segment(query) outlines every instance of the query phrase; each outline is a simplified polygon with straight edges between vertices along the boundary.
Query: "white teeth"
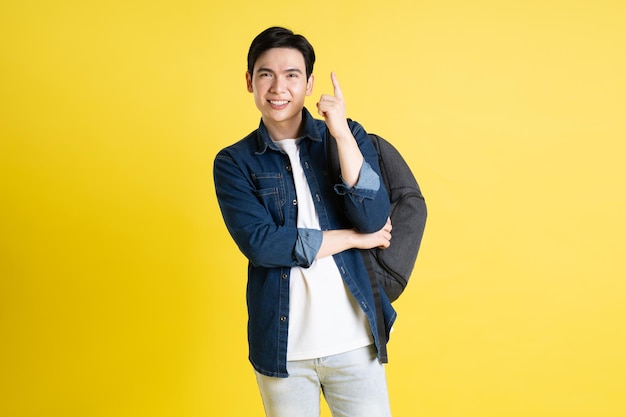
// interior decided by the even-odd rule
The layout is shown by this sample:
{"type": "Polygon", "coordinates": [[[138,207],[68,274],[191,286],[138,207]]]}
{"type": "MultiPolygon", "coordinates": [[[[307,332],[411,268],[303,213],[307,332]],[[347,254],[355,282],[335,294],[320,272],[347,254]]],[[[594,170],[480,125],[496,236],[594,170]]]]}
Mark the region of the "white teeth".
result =
{"type": "Polygon", "coordinates": [[[280,106],[281,105],[287,104],[289,102],[286,100],[281,100],[277,101],[270,101],[271,104],[280,106]]]}

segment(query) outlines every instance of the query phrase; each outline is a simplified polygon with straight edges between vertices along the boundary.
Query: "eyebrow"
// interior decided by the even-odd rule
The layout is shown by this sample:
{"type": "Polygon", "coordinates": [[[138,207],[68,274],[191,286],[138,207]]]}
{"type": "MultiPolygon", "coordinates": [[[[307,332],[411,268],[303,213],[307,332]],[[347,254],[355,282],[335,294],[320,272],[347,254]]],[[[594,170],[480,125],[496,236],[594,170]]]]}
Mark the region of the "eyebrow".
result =
{"type": "MultiPolygon", "coordinates": [[[[298,68],[294,68],[289,68],[282,72],[286,73],[295,72],[302,74],[302,71],[298,68]]],[[[260,67],[255,71],[260,72],[267,72],[274,73],[274,71],[268,68],[264,67],[260,67]]]]}

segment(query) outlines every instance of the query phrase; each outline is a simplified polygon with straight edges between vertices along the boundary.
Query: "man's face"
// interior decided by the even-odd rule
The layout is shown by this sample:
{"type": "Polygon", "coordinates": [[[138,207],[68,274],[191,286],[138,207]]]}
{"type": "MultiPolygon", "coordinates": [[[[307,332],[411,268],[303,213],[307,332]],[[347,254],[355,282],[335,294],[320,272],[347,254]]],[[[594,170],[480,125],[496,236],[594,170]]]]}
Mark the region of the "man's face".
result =
{"type": "Polygon", "coordinates": [[[246,73],[248,91],[254,94],[255,104],[260,111],[265,124],[286,126],[292,121],[298,128],[301,120],[301,112],[304,105],[305,97],[311,94],[313,86],[313,75],[307,80],[304,58],[300,51],[290,48],[274,48],[266,51],[255,62],[253,74],[246,73]]]}

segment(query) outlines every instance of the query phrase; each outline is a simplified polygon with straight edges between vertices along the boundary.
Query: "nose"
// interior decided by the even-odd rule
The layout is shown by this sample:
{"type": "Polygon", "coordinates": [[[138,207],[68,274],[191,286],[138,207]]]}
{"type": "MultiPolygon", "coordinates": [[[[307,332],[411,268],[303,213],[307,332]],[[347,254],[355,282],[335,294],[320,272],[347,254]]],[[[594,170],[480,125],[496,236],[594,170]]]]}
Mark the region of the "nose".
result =
{"type": "Polygon", "coordinates": [[[274,79],[271,86],[271,91],[276,93],[280,93],[285,91],[286,87],[286,81],[284,77],[280,75],[277,75],[274,79]]]}

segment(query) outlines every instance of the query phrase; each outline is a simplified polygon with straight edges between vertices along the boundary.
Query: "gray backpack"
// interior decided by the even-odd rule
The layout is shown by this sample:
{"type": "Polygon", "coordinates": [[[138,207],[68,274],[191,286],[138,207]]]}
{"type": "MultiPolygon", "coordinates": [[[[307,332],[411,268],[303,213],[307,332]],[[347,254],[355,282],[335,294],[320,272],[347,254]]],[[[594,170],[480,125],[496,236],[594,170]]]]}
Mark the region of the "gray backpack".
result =
{"type": "MultiPolygon", "coordinates": [[[[392,144],[376,134],[368,134],[378,153],[378,160],[381,172],[382,180],[388,192],[391,205],[391,222],[393,227],[391,245],[386,249],[377,249],[363,250],[362,254],[372,282],[374,277],[382,287],[390,301],[395,301],[401,294],[407,285],[415,264],[423,235],[427,216],[427,211],[425,201],[418,184],[410,168],[402,156],[392,144]]],[[[331,174],[336,179],[339,175],[340,171],[335,139],[327,132],[328,144],[327,148],[331,174]]]]}

